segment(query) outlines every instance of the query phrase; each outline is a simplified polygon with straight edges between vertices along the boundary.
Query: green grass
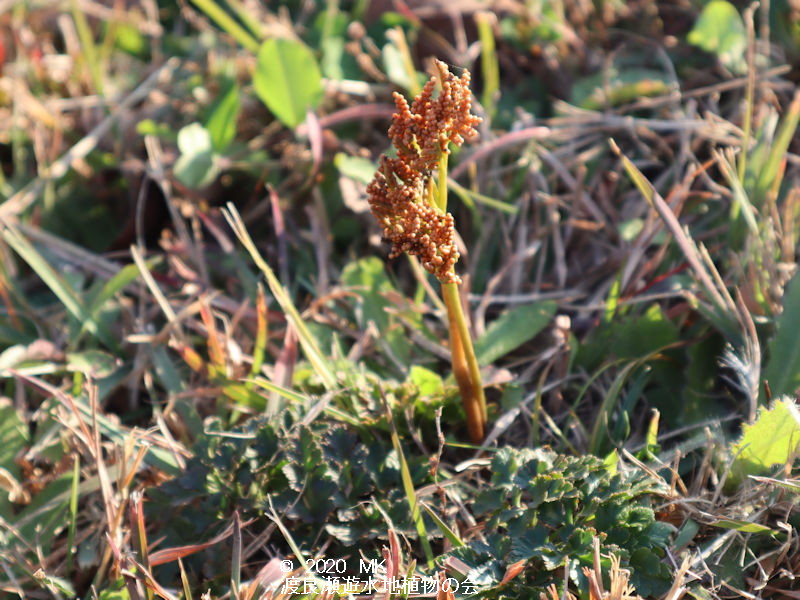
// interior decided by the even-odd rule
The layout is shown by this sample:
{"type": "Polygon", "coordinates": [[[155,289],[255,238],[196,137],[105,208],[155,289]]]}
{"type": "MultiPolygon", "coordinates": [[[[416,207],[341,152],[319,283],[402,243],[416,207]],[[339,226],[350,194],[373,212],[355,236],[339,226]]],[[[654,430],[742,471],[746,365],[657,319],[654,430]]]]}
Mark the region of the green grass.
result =
{"type": "Polygon", "coordinates": [[[368,3],[156,2],[103,5],[75,0],[67,3],[15,2],[1,18],[4,28],[0,102],[0,595],[21,598],[260,598],[329,598],[323,587],[334,574],[359,576],[360,559],[387,562],[379,574],[434,579],[442,572],[483,599],[594,597],[628,583],[641,598],[779,597],[800,592],[796,560],[799,434],[796,251],[800,213],[796,79],[799,51],[784,2],[742,13],[726,3],[515,3],[517,11],[462,16],[382,12],[368,3]],[[463,409],[450,364],[449,325],[436,280],[404,256],[390,261],[365,201],[365,182],[387,148],[392,90],[414,95],[428,76],[432,55],[472,74],[481,136],[448,156],[450,200],[462,243],[457,294],[468,318],[488,402],[487,438],[482,446],[469,444],[463,409]],[[288,592],[290,578],[312,581],[314,590],[288,592]]]}

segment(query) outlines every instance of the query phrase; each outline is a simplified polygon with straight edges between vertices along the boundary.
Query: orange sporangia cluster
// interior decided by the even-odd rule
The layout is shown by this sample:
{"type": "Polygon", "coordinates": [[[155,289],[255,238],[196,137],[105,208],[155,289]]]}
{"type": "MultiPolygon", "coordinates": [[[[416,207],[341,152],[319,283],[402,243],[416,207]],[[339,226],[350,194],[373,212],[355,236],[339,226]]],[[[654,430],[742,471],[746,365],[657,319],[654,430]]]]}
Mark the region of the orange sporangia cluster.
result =
{"type": "Polygon", "coordinates": [[[400,93],[393,94],[397,109],[388,133],[398,154],[396,158],[381,156],[379,168],[367,189],[368,199],[373,214],[384,229],[384,235],[392,245],[391,257],[407,252],[418,257],[422,265],[444,283],[460,283],[460,279],[452,268],[459,256],[455,241],[454,221],[452,215],[438,210],[430,196],[432,191],[432,173],[437,169],[441,155],[449,152],[449,144],[462,145],[464,139],[476,135],[475,127],[481,119],[471,114],[470,75],[466,70],[460,79],[452,74],[443,62],[435,61],[438,77],[432,77],[410,106],[400,93]],[[439,94],[433,99],[437,81],[441,84],[439,94]]]}

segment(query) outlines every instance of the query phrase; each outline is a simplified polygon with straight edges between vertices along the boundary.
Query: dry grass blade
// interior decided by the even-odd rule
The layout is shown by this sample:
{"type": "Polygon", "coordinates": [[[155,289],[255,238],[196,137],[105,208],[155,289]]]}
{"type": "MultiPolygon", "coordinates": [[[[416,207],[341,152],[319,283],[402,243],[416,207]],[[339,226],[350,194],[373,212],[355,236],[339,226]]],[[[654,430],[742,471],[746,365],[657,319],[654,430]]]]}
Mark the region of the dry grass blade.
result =
{"type": "MultiPolygon", "coordinates": [[[[174,326],[179,325],[179,321],[177,316],[169,302],[165,296],[161,291],[152,275],[148,266],[139,248],[135,246],[130,246],[130,253],[135,263],[138,268],[142,278],[170,324],[174,326]]],[[[179,334],[179,337],[184,337],[179,334]]]]}
{"type": "Polygon", "coordinates": [[[332,391],[337,385],[334,368],[319,348],[310,331],[305,324],[286,290],[282,285],[271,268],[261,256],[247,230],[238,212],[233,204],[229,203],[225,212],[225,217],[240,241],[248,252],[255,263],[265,276],[271,292],[294,327],[304,352],[327,389],[332,391]]]}
{"type": "MultiPolygon", "coordinates": [[[[224,530],[214,537],[207,541],[184,546],[168,548],[154,552],[149,555],[149,564],[152,566],[157,566],[176,561],[219,544],[234,534],[234,529],[235,525],[232,521],[224,530]]],[[[239,526],[245,526],[253,521],[247,521],[244,523],[239,522],[239,526]]]]}
{"type": "MultiPolygon", "coordinates": [[[[146,529],[143,509],[142,496],[140,492],[134,492],[131,497],[130,510],[130,525],[135,547],[139,557],[139,561],[145,573],[150,572],[150,564],[146,529]]],[[[153,596],[153,592],[149,585],[146,592],[148,600],[152,600],[153,596]]]]}
{"type": "Polygon", "coordinates": [[[56,161],[51,164],[44,175],[35,179],[0,205],[0,217],[7,219],[12,219],[21,213],[36,200],[48,181],[62,178],[75,162],[86,157],[90,152],[96,148],[100,140],[109,132],[116,121],[136,104],[146,98],[157,85],[163,74],[173,71],[181,61],[176,58],[171,58],[152,73],[132,92],[122,101],[113,113],[106,118],[56,161]]]}
{"type": "Polygon", "coordinates": [[[718,311],[718,315],[730,325],[736,322],[736,307],[732,297],[722,282],[722,278],[702,248],[697,245],[686,232],[669,206],[636,166],[624,155],[613,140],[609,140],[610,147],[621,159],[626,172],[636,187],[664,221],[685,257],[702,288],[718,311]]]}

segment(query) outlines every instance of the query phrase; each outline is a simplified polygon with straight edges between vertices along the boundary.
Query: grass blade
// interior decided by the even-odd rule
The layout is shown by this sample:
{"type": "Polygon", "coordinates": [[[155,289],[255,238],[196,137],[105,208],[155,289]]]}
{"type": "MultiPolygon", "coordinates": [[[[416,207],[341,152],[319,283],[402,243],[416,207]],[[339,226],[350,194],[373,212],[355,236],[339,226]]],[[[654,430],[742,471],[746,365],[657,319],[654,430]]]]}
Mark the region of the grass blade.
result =
{"type": "Polygon", "coordinates": [[[771,145],[767,159],[759,174],[756,184],[757,201],[762,201],[770,189],[774,189],[780,182],[775,179],[779,177],[783,162],[800,120],[800,91],[798,91],[782,120],[777,134],[771,145]]]}
{"type": "Polygon", "coordinates": [[[115,342],[107,331],[101,328],[86,307],[77,293],[22,234],[14,228],[3,223],[2,228],[3,238],[28,265],[37,274],[63,305],[67,311],[93,335],[110,348],[115,348],[115,342]]]}
{"type": "Polygon", "coordinates": [[[483,89],[481,102],[489,117],[493,117],[496,111],[496,102],[499,95],[500,83],[499,65],[497,57],[493,26],[497,23],[497,18],[493,12],[481,11],[474,16],[478,31],[481,47],[481,63],[483,78],[483,89]]]}
{"type": "MultiPolygon", "coordinates": [[[[636,166],[621,151],[613,140],[609,140],[610,147],[620,158],[628,176],[636,187],[664,221],[690,266],[698,282],[719,312],[722,321],[736,323],[736,306],[728,291],[724,286],[720,287],[714,281],[721,279],[718,275],[710,274],[704,263],[708,264],[703,258],[701,251],[695,243],[684,230],[671,208],[655,190],[652,185],[636,166]]],[[[735,330],[735,326],[723,329],[725,334],[735,330]]]]}
{"type": "Polygon", "coordinates": [[[451,529],[426,503],[420,503],[442,532],[447,539],[452,543],[454,547],[461,547],[465,545],[456,532],[451,529]]]}
{"type": "Polygon", "coordinates": [[[237,600],[240,596],[239,592],[241,587],[242,543],[241,522],[239,516],[238,511],[234,511],[234,519],[232,541],[231,587],[231,594],[237,600]]]}
{"type": "Polygon", "coordinates": [[[72,574],[73,559],[73,550],[75,542],[75,535],[77,524],[78,503],[80,476],[80,455],[76,452],[74,456],[73,475],[70,495],[68,516],[69,522],[67,536],[66,570],[69,576],[72,574]]]}
{"type": "Polygon", "coordinates": [[[233,38],[246,49],[252,52],[257,52],[259,45],[258,41],[246,30],[240,25],[213,0],[192,0],[193,3],[210,19],[233,38]]]}
{"type": "Polygon", "coordinates": [[[434,564],[434,558],[423,519],[419,509],[419,505],[408,465],[403,452],[394,422],[391,409],[386,398],[382,395],[383,400],[391,430],[391,438],[394,449],[398,456],[400,466],[402,483],[411,512],[411,517],[420,539],[422,543],[427,562],[429,568],[433,570],[434,564]]]}
{"type": "MultiPolygon", "coordinates": [[[[792,396],[796,389],[800,388],[800,337],[798,333],[800,329],[800,276],[796,275],[789,284],[783,298],[783,310],[775,322],[776,333],[768,344],[768,350],[769,360],[764,371],[763,378],[769,385],[771,393],[774,398],[787,394],[792,396]]],[[[761,396],[762,402],[766,400],[762,386],[761,396]]]]}
{"type": "Polygon", "coordinates": [[[294,327],[301,345],[306,356],[311,363],[327,390],[333,390],[336,386],[336,380],[333,367],[319,348],[311,333],[293,303],[287,291],[282,285],[271,268],[261,256],[247,230],[238,212],[232,203],[228,203],[227,208],[224,212],[226,218],[237,236],[255,263],[265,276],[271,292],[294,327]]]}
{"type": "Polygon", "coordinates": [[[178,564],[180,572],[180,576],[185,600],[194,600],[191,592],[191,588],[181,559],[178,557],[178,564]]]}

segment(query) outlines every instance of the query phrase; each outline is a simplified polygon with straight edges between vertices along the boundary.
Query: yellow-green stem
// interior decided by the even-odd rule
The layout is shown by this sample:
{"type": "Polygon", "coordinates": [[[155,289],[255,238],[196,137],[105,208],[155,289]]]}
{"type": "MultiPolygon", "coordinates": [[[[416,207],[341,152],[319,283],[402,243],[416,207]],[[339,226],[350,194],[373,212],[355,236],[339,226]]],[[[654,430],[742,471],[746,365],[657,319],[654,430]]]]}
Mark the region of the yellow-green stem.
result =
{"type": "Polygon", "coordinates": [[[479,445],[483,440],[485,423],[487,419],[485,400],[478,362],[474,350],[459,296],[457,283],[442,283],[442,289],[443,297],[447,308],[451,341],[451,357],[453,372],[459,387],[467,418],[467,424],[471,441],[479,445]]]}
{"type": "MultiPolygon", "coordinates": [[[[442,283],[442,295],[447,309],[450,333],[452,370],[460,391],[467,418],[467,425],[471,441],[479,445],[483,441],[485,424],[487,420],[485,399],[479,367],[458,292],[458,286],[454,283],[442,283]]],[[[428,201],[445,214],[447,208],[448,194],[447,183],[448,161],[449,154],[443,151],[439,157],[436,187],[428,187],[428,201]]]]}
{"type": "Polygon", "coordinates": [[[448,193],[447,184],[448,160],[449,153],[442,152],[439,157],[438,171],[437,194],[435,198],[435,204],[443,213],[447,212],[448,193]]]}

